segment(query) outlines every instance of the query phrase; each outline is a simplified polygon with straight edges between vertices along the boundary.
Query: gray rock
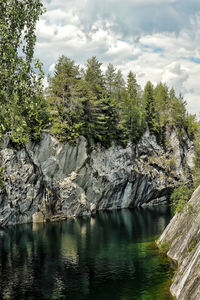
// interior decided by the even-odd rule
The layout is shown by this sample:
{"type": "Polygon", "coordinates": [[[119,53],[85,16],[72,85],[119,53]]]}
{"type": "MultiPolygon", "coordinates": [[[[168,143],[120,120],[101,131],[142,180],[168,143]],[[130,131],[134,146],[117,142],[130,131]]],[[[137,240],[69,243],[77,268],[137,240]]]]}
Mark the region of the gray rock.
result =
{"type": "Polygon", "coordinates": [[[169,247],[167,254],[168,256],[177,262],[178,266],[176,273],[173,279],[173,282],[170,289],[172,294],[179,300],[200,300],[200,204],[200,186],[193,194],[191,199],[189,202],[190,207],[193,207],[193,214],[187,210],[180,215],[176,214],[171,221],[159,239],[158,244],[161,245],[164,243],[169,247]]]}
{"type": "Polygon", "coordinates": [[[180,176],[185,168],[192,165],[193,151],[193,146],[186,136],[181,145],[175,130],[171,128],[167,133],[170,142],[169,149],[165,149],[158,145],[155,137],[147,130],[137,145],[129,143],[125,149],[115,144],[107,150],[98,145],[89,155],[86,138],[80,137],[75,146],[61,143],[53,136],[48,133],[42,133],[40,144],[30,143],[24,148],[18,151],[9,148],[8,137],[3,144],[1,156],[4,178],[4,184],[0,192],[0,225],[7,225],[30,222],[53,221],[69,217],[94,213],[99,210],[142,206],[148,204],[154,205],[166,202],[173,188],[178,184],[180,176]]]}

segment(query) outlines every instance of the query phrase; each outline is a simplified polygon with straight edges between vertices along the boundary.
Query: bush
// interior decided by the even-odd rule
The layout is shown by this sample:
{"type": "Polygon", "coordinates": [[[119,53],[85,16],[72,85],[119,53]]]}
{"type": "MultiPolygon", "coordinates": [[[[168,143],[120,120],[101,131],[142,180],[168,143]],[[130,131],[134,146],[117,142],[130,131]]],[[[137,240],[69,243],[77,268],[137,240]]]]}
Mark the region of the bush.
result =
{"type": "Polygon", "coordinates": [[[169,250],[170,248],[169,242],[165,240],[162,244],[161,243],[159,247],[161,252],[166,254],[169,250]]]}
{"type": "Polygon", "coordinates": [[[171,204],[173,213],[179,213],[179,214],[186,210],[187,210],[189,214],[192,214],[193,209],[192,208],[191,204],[188,203],[193,191],[193,189],[189,187],[185,184],[183,183],[182,185],[177,188],[175,188],[171,196],[171,204]]]}

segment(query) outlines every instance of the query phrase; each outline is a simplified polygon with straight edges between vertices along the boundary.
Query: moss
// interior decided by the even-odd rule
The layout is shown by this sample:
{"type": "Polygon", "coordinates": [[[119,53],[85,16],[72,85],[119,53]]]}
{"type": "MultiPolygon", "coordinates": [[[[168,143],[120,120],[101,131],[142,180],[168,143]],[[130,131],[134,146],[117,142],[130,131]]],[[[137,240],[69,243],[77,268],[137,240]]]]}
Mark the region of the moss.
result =
{"type": "Polygon", "coordinates": [[[176,164],[174,158],[167,158],[169,159],[165,159],[164,163],[165,161],[166,171],[169,175],[170,175],[172,171],[175,171],[176,169],[176,164]]]}
{"type": "Polygon", "coordinates": [[[4,183],[3,176],[3,169],[4,168],[0,167],[0,188],[3,187],[4,183]]]}
{"type": "Polygon", "coordinates": [[[197,239],[196,237],[192,239],[189,244],[188,249],[188,253],[189,253],[195,248],[199,241],[198,238],[197,239]]]}
{"type": "Polygon", "coordinates": [[[166,148],[170,148],[171,146],[170,138],[167,136],[165,138],[165,146],[166,148]]]}
{"type": "Polygon", "coordinates": [[[170,245],[168,241],[164,240],[161,244],[158,244],[159,248],[161,252],[166,254],[169,250],[170,249],[170,245]]]}

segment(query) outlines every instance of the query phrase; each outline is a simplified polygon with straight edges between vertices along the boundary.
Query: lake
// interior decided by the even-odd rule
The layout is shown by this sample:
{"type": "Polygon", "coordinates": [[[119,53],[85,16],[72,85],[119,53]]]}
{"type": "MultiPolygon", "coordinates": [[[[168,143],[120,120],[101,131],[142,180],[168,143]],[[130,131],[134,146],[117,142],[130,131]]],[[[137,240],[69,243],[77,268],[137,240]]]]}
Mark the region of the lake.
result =
{"type": "Polygon", "coordinates": [[[0,299],[21,299],[62,299],[123,300],[133,299],[140,300],[168,300],[173,298],[169,293],[170,280],[174,274],[166,257],[159,254],[154,242],[162,232],[171,219],[170,208],[166,206],[155,206],[153,207],[139,208],[134,210],[124,209],[119,211],[103,212],[91,217],[81,217],[60,222],[43,224],[29,224],[10,227],[0,231],[0,299]]]}

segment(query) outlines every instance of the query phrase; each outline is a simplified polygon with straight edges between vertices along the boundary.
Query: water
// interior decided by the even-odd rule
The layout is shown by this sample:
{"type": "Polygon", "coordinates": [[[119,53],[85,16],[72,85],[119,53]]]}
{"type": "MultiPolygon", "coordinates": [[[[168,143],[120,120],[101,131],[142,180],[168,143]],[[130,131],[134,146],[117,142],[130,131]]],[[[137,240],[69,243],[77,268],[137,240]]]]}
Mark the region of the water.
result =
{"type": "Polygon", "coordinates": [[[0,232],[0,299],[27,299],[64,299],[125,300],[131,299],[142,300],[166,300],[173,299],[168,292],[172,271],[168,260],[159,254],[153,242],[165,228],[170,219],[170,212],[167,206],[151,208],[103,212],[93,217],[83,217],[62,222],[35,225],[29,224],[10,227],[0,232]]]}

